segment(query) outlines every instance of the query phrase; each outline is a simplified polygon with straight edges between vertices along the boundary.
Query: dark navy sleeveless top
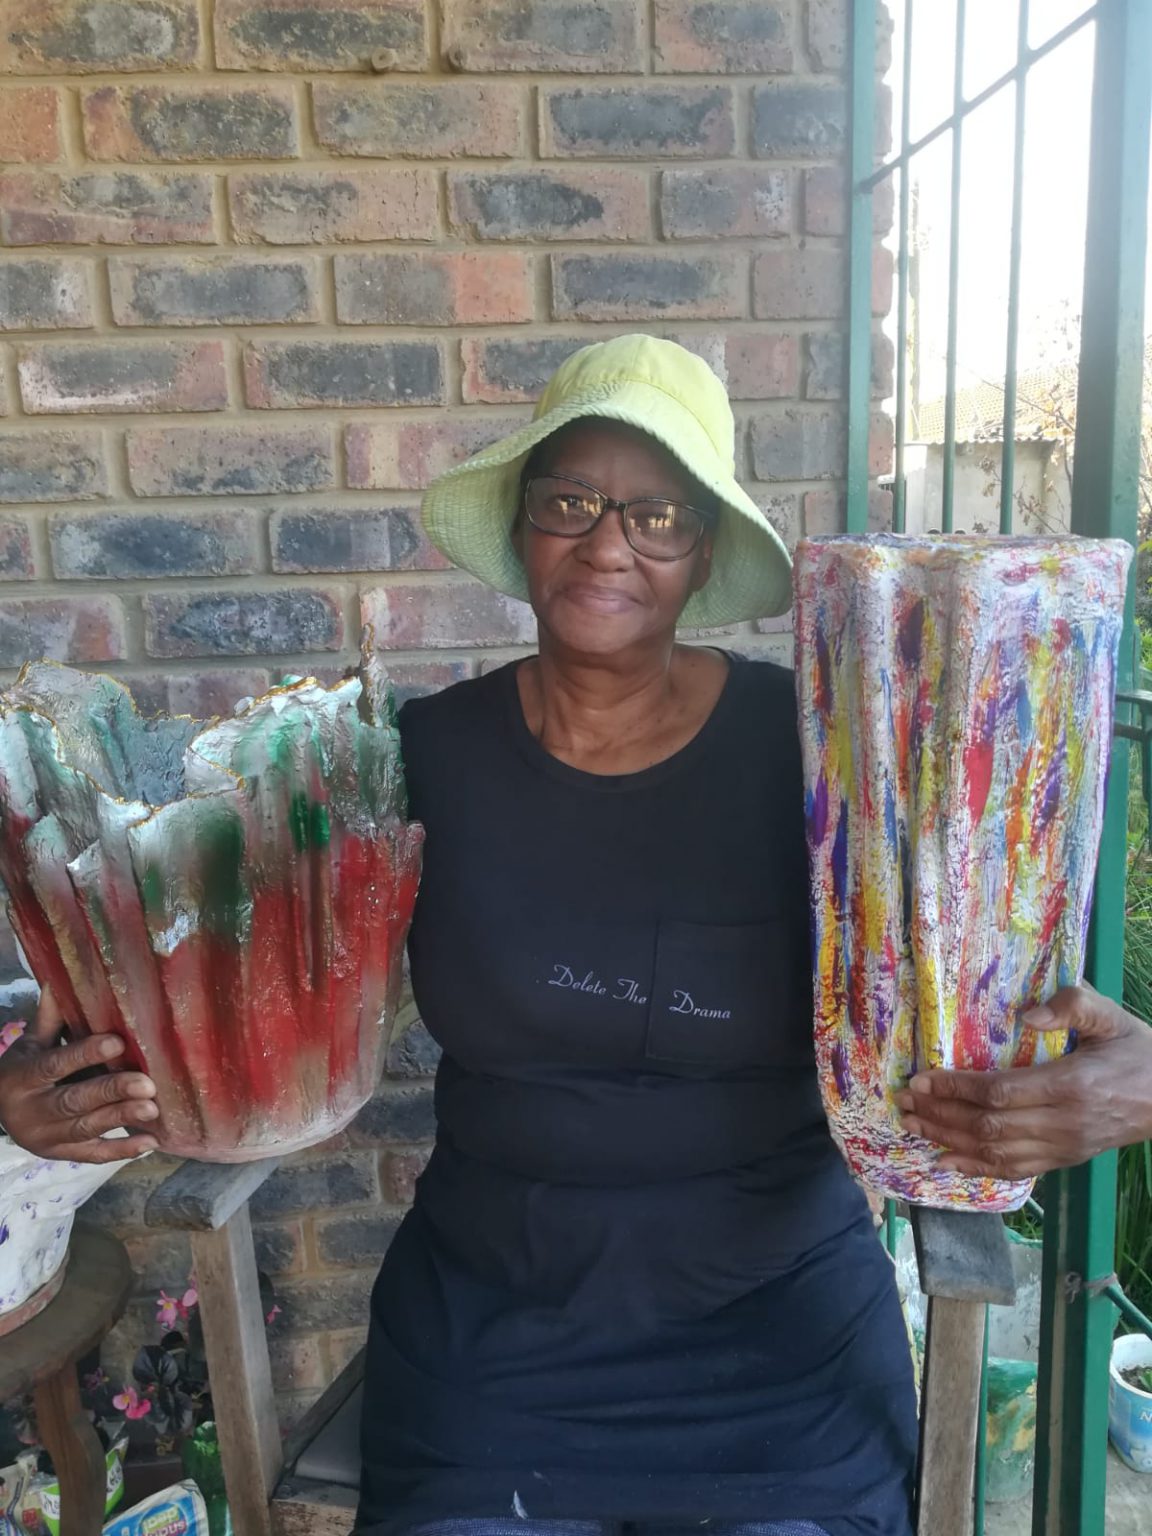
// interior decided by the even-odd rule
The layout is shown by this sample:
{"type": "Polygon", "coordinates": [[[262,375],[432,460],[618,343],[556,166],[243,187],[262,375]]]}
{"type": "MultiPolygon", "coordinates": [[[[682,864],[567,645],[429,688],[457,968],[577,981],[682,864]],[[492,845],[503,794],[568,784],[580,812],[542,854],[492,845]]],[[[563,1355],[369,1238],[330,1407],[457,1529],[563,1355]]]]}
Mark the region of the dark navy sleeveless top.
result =
{"type": "Polygon", "coordinates": [[[909,1349],[888,1259],[826,1129],[815,1075],[801,769],[791,673],[733,658],[722,694],[700,733],[674,756],[644,771],[610,778],[579,771],[547,755],[525,726],[513,665],[405,706],[400,719],[413,815],[427,826],[424,878],[408,947],[420,1017],[444,1051],[436,1082],[437,1146],[374,1289],[366,1384],[360,1530],[389,1533],[453,1515],[620,1519],[811,1519],[836,1536],[907,1536],[916,1429],[909,1349]]]}

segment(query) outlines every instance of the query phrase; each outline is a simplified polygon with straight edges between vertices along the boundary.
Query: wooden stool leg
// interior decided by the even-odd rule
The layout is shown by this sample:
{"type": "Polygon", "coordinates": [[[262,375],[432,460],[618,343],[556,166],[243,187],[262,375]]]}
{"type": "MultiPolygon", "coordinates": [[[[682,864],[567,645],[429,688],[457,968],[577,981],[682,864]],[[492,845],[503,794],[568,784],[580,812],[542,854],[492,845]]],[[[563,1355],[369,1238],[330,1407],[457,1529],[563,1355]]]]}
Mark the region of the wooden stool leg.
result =
{"type": "Polygon", "coordinates": [[[959,1302],[932,1296],[928,1303],[924,1375],[922,1393],[918,1504],[918,1530],[921,1536],[968,1536],[972,1529],[972,1508],[985,1311],[984,1303],[959,1302]]]}
{"type": "Polygon", "coordinates": [[[972,1529],[972,1508],[986,1304],[1011,1305],[1016,1295],[1009,1244],[1001,1217],[988,1213],[912,1208],[912,1220],[922,1290],[928,1301],[922,1397],[918,1505],[918,1536],[968,1536],[972,1529]]]}
{"type": "Polygon", "coordinates": [[[106,1456],[95,1431],[81,1406],[75,1366],[69,1364],[34,1389],[34,1401],[40,1437],[51,1455],[59,1481],[61,1505],[60,1536],[99,1536],[103,1523],[106,1498],[106,1456]]]}
{"type": "Polygon", "coordinates": [[[236,1536],[271,1536],[269,1501],[283,1462],[248,1209],[245,1203],[217,1231],[193,1232],[191,1241],[211,1389],[227,1497],[236,1536]]]}

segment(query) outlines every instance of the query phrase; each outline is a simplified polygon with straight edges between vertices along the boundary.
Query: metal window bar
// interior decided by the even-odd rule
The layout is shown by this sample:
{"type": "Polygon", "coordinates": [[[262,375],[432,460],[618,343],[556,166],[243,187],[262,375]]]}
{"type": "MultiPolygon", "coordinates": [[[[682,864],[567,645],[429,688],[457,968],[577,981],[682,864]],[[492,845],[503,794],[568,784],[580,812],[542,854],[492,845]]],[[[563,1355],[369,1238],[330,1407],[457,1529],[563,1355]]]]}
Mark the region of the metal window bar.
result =
{"type": "Polygon", "coordinates": [[[897,291],[896,396],[892,514],[893,530],[900,533],[905,531],[906,507],[906,480],[905,463],[908,373],[909,234],[911,206],[911,179],[908,158],[910,144],[913,22],[913,0],[906,0],[903,33],[900,188],[897,218],[898,222],[897,291]]]}
{"type": "Polygon", "coordinates": [[[965,0],[956,0],[954,58],[954,87],[951,162],[947,333],[946,345],[943,468],[941,508],[941,528],[946,533],[953,532],[956,444],[956,383],[959,309],[960,241],[960,212],[963,130],[965,29],[966,13],[965,0]]]}
{"type": "MultiPolygon", "coordinates": [[[[1115,0],[1098,0],[1097,4],[1091,6],[1038,47],[1028,49],[1025,59],[1003,74],[974,96],[961,104],[957,115],[969,116],[1016,79],[1095,19],[1101,10],[1113,4],[1115,0]]],[[[898,168],[925,149],[954,125],[955,113],[936,124],[933,128],[907,147],[901,154],[881,164],[863,178],[862,187],[873,188],[898,168]]],[[[860,12],[857,4],[855,14],[860,12]]]]}
{"type": "Polygon", "coordinates": [[[1017,372],[1023,216],[1023,170],[1027,93],[1027,70],[1023,67],[1028,51],[1029,0],[1018,0],[1017,68],[1021,69],[1015,84],[1015,114],[1012,205],[1010,234],[1008,310],[1001,462],[1000,532],[1005,535],[1012,534],[1015,482],[1015,429],[1017,398],[1017,372]]]}
{"type": "Polygon", "coordinates": [[[853,26],[850,251],[849,278],[849,326],[846,530],[861,533],[867,529],[869,489],[868,469],[871,402],[871,312],[873,212],[873,190],[868,178],[874,159],[874,132],[876,89],[876,0],[854,0],[853,26]]]}
{"type": "MultiPolygon", "coordinates": [[[[1009,84],[1016,83],[1013,202],[1000,525],[1011,531],[1014,471],[1016,344],[1019,306],[1026,84],[1030,69],[1090,23],[1096,22],[1089,191],[1073,502],[1073,531],[1094,536],[1120,536],[1135,544],[1149,144],[1152,115],[1152,0],[1098,0],[1036,49],[1027,44],[1027,0],[1019,0],[1017,64],[969,100],[962,97],[963,0],[958,0],[957,85],[952,113],[915,141],[909,139],[912,0],[905,0],[904,92],[899,153],[873,167],[876,0],[855,0],[853,12],[847,503],[847,531],[862,532],[868,525],[873,190],[887,177],[901,173],[898,276],[897,403],[894,527],[902,532],[905,512],[904,439],[910,164],[943,133],[953,131],[953,241],[958,240],[958,147],[964,120],[1009,84]]],[[[1051,1177],[1044,1241],[1043,1301],[1033,1536],[1103,1536],[1106,1460],[1106,1386],[1113,1306],[1151,1335],[1152,1326],[1112,1281],[1116,1160],[1114,1154],[1051,1177]]],[[[1130,729],[1122,718],[1113,758],[1086,973],[1100,990],[1118,998],[1122,991],[1126,802],[1130,729]]],[[[1132,696],[1132,591],[1118,682],[1122,717],[1132,696]]],[[[955,249],[949,283],[949,339],[956,334],[955,249]]],[[[954,429],[944,451],[946,467],[954,461],[954,429]]],[[[885,1230],[890,1248],[896,1235],[890,1207],[885,1230]]],[[[949,385],[954,388],[954,346],[949,346],[949,385]]],[[[977,1490],[976,1515],[982,1522],[982,1490],[977,1490]]]]}

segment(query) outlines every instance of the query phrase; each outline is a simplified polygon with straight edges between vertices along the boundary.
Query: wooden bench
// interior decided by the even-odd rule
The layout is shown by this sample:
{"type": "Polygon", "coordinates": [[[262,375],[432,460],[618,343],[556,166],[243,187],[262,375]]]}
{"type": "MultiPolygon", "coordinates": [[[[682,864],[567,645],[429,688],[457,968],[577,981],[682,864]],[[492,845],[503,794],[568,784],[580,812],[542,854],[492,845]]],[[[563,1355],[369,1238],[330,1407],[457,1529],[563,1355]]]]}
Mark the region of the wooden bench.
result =
{"type": "MultiPolygon", "coordinates": [[[[359,1459],[359,1409],[364,1368],[363,1351],[346,1367],[284,1442],[279,1435],[247,1200],[280,1163],[278,1158],[236,1166],[186,1162],[157,1188],[146,1207],[148,1225],[189,1232],[196,1271],[207,1359],[228,1495],[236,1536],[349,1536],[356,1508],[359,1459]]],[[[921,1407],[921,1443],[918,1479],[918,1530],[921,1536],[971,1536],[980,1377],[986,1303],[1011,1304],[1015,1295],[1010,1252],[1002,1220],[995,1215],[912,1210],[921,1288],[929,1299],[921,1407]]]]}

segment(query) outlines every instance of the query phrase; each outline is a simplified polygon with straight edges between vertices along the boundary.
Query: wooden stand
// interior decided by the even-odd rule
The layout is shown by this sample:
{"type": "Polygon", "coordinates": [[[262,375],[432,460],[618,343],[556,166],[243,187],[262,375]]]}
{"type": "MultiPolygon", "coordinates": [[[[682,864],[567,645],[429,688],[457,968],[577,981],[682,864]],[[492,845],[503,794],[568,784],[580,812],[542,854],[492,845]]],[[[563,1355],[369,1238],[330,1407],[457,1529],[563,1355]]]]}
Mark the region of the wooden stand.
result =
{"type": "Polygon", "coordinates": [[[271,1536],[269,1501],[282,1467],[282,1454],[247,1200],[279,1164],[279,1158],[241,1164],[215,1165],[188,1161],[151,1195],[145,1213],[147,1224],[189,1231],[201,1319],[228,1502],[236,1536],[271,1536]]]}
{"type": "Polygon", "coordinates": [[[73,1232],[63,1283],[54,1299],[28,1322],[5,1337],[0,1356],[0,1402],[31,1389],[41,1438],[53,1459],[61,1489],[61,1536],[99,1536],[104,1520],[106,1493],[106,1455],[80,1403],[75,1363],[95,1347],[121,1316],[134,1283],[125,1248],[115,1237],[78,1223],[73,1232]]]}
{"type": "Polygon", "coordinates": [[[911,1214],[922,1290],[928,1301],[920,1422],[921,1428],[917,1499],[919,1536],[971,1536],[980,1384],[986,1304],[1010,1305],[1016,1299],[1010,1249],[1001,1216],[995,1214],[913,1208],[911,1214]]]}

